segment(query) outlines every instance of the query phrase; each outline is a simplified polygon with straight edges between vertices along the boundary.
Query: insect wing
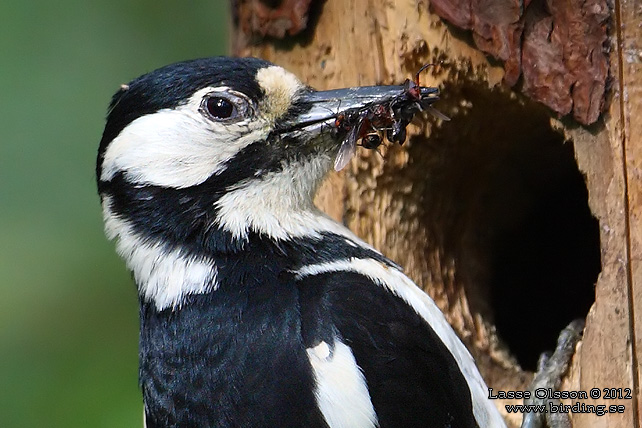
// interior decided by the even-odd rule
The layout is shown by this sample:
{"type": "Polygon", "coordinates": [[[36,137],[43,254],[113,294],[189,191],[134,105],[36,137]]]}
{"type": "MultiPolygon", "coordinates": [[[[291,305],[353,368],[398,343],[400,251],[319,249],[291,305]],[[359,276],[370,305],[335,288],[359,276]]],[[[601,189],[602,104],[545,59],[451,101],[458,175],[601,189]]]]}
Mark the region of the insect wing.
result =
{"type": "Polygon", "coordinates": [[[354,155],[356,151],[356,140],[352,132],[350,132],[343,141],[341,145],[338,153],[334,163],[334,168],[336,171],[340,171],[347,165],[354,155]]]}
{"type": "Polygon", "coordinates": [[[337,172],[343,169],[353,157],[356,151],[356,143],[363,124],[363,119],[365,116],[365,111],[360,114],[359,121],[350,131],[343,141],[336,158],[335,159],[334,167],[337,172]]]}
{"type": "Polygon", "coordinates": [[[435,117],[444,121],[450,121],[450,118],[435,108],[429,105],[424,107],[426,112],[428,112],[435,117]]]}

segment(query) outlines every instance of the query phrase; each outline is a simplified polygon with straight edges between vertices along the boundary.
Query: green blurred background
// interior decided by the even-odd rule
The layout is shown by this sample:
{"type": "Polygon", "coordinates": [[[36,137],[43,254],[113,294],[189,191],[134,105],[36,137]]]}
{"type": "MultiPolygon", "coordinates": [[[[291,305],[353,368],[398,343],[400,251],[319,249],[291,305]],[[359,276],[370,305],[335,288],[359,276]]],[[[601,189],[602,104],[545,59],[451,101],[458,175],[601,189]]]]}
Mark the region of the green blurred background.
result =
{"type": "Polygon", "coordinates": [[[142,403],[137,384],[137,306],[135,289],[128,272],[104,237],[99,202],[95,190],[94,165],[108,101],[120,84],[154,68],[182,59],[225,54],[229,2],[221,0],[184,1],[154,0],[120,0],[40,2],[0,2],[0,427],[142,427],[142,403]]]}

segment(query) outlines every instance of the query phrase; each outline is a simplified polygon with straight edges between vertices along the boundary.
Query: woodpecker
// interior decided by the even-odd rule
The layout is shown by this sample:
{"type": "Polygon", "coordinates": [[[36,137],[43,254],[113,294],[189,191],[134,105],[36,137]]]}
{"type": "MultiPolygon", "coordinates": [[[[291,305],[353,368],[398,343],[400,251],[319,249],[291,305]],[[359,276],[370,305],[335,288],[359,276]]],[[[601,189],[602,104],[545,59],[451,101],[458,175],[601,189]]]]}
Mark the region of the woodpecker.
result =
{"type": "Polygon", "coordinates": [[[504,425],[473,360],[433,301],[402,273],[400,267],[313,206],[316,189],[339,155],[345,136],[336,131],[337,119],[352,111],[387,103],[404,93],[402,86],[373,86],[316,92],[284,69],[261,59],[217,57],[181,62],[152,71],[121,87],[112,99],[98,153],[96,172],[107,238],[114,240],[137,285],[140,305],[139,379],[143,396],[146,427],[356,427],[500,427],[504,425]]]}

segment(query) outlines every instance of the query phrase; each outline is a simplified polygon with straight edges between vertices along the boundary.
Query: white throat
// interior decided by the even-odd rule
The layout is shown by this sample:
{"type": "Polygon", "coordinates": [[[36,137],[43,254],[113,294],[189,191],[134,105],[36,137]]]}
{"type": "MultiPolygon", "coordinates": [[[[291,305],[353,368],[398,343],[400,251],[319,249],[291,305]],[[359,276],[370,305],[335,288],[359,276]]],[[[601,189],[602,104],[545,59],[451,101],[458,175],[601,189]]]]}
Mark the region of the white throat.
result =
{"type": "Polygon", "coordinates": [[[218,225],[238,239],[242,240],[247,238],[249,232],[261,233],[275,239],[283,240],[288,238],[305,236],[318,237],[320,233],[326,231],[336,233],[357,239],[351,232],[328,217],[314,206],[313,200],[319,184],[331,166],[332,158],[328,155],[319,155],[304,162],[285,166],[282,171],[268,174],[264,177],[240,185],[220,198],[216,204],[218,225]]]}

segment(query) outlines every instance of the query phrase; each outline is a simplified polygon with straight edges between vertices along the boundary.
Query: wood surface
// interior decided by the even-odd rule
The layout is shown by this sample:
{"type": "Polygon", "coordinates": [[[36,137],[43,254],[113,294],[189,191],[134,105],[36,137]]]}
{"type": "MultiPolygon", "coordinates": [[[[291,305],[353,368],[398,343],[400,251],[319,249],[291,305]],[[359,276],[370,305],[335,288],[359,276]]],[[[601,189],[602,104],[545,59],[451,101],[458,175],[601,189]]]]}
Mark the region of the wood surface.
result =
{"type": "MultiPolygon", "coordinates": [[[[543,127],[572,144],[578,167],[585,177],[590,209],[599,222],[601,270],[595,286],[595,302],[587,315],[585,331],[562,389],[589,391],[593,388],[632,388],[633,400],[584,400],[586,404],[623,404],[626,411],[599,416],[576,413],[571,416],[576,427],[640,427],[640,350],[642,346],[642,178],[642,8],[637,1],[615,1],[612,13],[610,37],[610,84],[605,111],[596,124],[587,127],[570,118],[558,119],[554,113],[503,84],[504,67],[477,50],[470,35],[442,21],[424,1],[327,0],[313,3],[302,34],[280,38],[256,36],[237,24],[232,39],[232,53],[241,56],[260,56],[284,67],[318,90],[372,84],[400,84],[425,63],[440,63],[421,76],[422,85],[441,87],[443,98],[436,107],[453,118],[454,127],[431,117],[409,126],[410,141],[403,146],[387,145],[380,152],[359,150],[357,157],[342,173],[330,175],[316,199],[320,207],[405,268],[406,273],[433,297],[475,357],[489,386],[501,390],[524,390],[532,375],[522,370],[496,333],[488,293],[488,254],[475,244],[477,215],[483,210],[483,199],[475,195],[490,168],[501,168],[495,155],[512,149],[494,142],[510,135],[536,135],[543,127]],[[471,171],[447,173],[443,171],[458,171],[458,161],[471,171]]],[[[510,425],[517,426],[522,417],[507,414],[510,425]]],[[[519,145],[522,138],[505,139],[519,145]]],[[[496,402],[501,411],[506,402],[496,402]]]]}

